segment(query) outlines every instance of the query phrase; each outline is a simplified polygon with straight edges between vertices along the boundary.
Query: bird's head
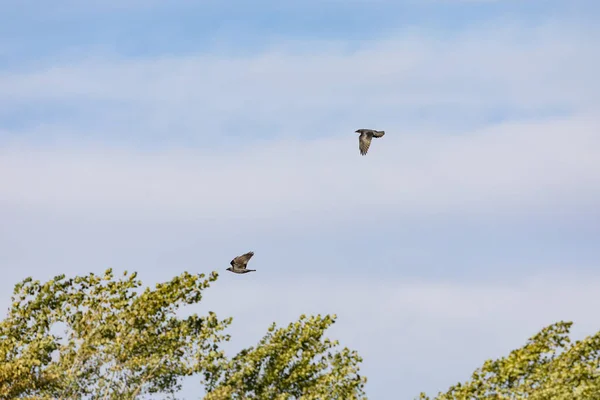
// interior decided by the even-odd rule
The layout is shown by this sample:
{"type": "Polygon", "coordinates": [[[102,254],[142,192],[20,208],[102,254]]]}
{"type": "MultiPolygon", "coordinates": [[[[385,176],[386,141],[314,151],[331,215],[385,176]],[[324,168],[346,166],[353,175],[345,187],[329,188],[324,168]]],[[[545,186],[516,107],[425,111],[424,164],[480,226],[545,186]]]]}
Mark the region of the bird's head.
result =
{"type": "Polygon", "coordinates": [[[229,267],[225,270],[232,271],[233,271],[233,268],[231,267],[229,267]]]}
{"type": "Polygon", "coordinates": [[[360,133],[360,130],[356,130],[355,133],[360,133]]]}

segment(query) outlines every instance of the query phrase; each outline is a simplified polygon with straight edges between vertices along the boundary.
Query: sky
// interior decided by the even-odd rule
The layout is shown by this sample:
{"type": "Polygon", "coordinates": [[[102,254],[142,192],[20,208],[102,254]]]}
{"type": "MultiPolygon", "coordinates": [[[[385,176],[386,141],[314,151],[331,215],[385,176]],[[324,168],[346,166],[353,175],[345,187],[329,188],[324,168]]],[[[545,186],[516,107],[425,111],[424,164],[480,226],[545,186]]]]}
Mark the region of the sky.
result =
{"type": "MultiPolygon", "coordinates": [[[[432,395],[468,378],[486,359],[505,356],[545,326],[561,320],[574,321],[573,338],[582,338],[600,330],[600,156],[599,2],[592,0],[452,0],[258,1],[54,0],[0,0],[0,269],[0,309],[7,310],[14,284],[28,276],[44,281],[60,274],[132,270],[149,286],[184,272],[220,272],[220,277],[193,311],[214,311],[222,318],[232,316],[230,353],[258,342],[272,321],[285,326],[303,314],[336,313],[339,319],[327,335],[360,352],[369,399],[414,398],[422,391],[432,395]],[[251,250],[256,253],[249,266],[258,272],[238,276],[225,271],[233,257],[251,250]],[[374,140],[366,157],[358,153],[357,128],[385,129],[385,137],[374,140]]],[[[198,383],[186,381],[183,394],[187,400],[201,397],[198,383]]]]}

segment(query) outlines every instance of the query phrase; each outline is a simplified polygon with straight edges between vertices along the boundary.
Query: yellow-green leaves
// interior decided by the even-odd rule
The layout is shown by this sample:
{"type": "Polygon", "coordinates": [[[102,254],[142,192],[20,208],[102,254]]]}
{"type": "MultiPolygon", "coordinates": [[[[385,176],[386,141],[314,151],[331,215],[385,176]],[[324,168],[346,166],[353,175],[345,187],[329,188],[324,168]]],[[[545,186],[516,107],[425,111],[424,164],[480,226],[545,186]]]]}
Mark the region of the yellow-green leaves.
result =
{"type": "MultiPolygon", "coordinates": [[[[600,400],[600,332],[583,340],[571,345],[568,335],[572,322],[559,322],[544,329],[530,339],[525,346],[512,352],[506,357],[494,361],[488,360],[472,375],[472,379],[468,382],[451,387],[446,393],[440,393],[436,398],[437,400],[506,399],[517,400],[521,399],[534,400],[600,400]]],[[[420,399],[429,399],[423,392],[420,399]]]]}
{"type": "MultiPolygon", "coordinates": [[[[335,315],[300,316],[299,320],[279,329],[274,323],[257,345],[243,350],[229,360],[219,346],[230,337],[222,331],[231,323],[231,318],[220,321],[213,311],[204,316],[192,315],[182,319],[176,313],[179,307],[200,302],[204,291],[219,275],[215,272],[207,276],[184,273],[154,287],[142,289],[136,273],[125,273],[117,278],[109,268],[102,276],[92,274],[70,278],[60,275],[44,283],[28,278],[16,285],[7,317],[0,324],[0,399],[28,398],[33,399],[135,399],[151,393],[171,393],[177,391],[182,376],[201,376],[207,390],[206,399],[272,399],[283,400],[364,399],[365,378],[358,375],[361,359],[355,351],[338,347],[338,342],[325,337],[325,332],[335,321],[335,315]]],[[[473,373],[470,381],[456,385],[437,396],[436,400],[520,400],[600,400],[600,332],[583,340],[571,344],[568,335],[572,323],[560,322],[541,330],[523,346],[501,359],[487,361],[473,373]]],[[[429,399],[424,393],[420,399],[429,399]]]]}
{"type": "Polygon", "coordinates": [[[298,321],[290,324],[287,328],[276,329],[274,324],[269,328],[267,333],[257,346],[242,351],[227,363],[207,372],[206,377],[208,393],[205,399],[323,399],[366,399],[363,390],[366,379],[358,375],[358,365],[362,361],[357,353],[346,348],[339,350],[335,349],[337,342],[323,337],[325,331],[336,319],[328,315],[307,317],[303,314],[298,321]]]}
{"type": "Polygon", "coordinates": [[[202,298],[202,292],[219,277],[215,271],[208,276],[184,273],[154,287],[142,289],[136,273],[125,273],[117,278],[109,268],[101,277],[92,273],[68,279],[62,274],[43,284],[28,278],[16,285],[9,314],[0,324],[0,398],[59,399],[135,399],[150,393],[172,393],[177,391],[181,377],[196,375],[204,377],[209,399],[365,399],[363,388],[366,379],[358,375],[359,355],[348,349],[337,349],[337,342],[323,337],[325,331],[335,320],[335,316],[301,316],[300,320],[280,330],[273,324],[257,346],[242,351],[232,359],[227,359],[218,345],[231,338],[222,332],[231,322],[231,318],[220,320],[213,311],[204,316],[192,315],[186,318],[177,317],[176,312],[181,306],[198,303],[202,298]]]}
{"type": "Polygon", "coordinates": [[[68,279],[61,275],[43,284],[29,278],[16,285],[9,314],[0,324],[0,398],[32,397],[45,398],[80,398],[88,394],[94,398],[117,399],[131,399],[148,392],[165,392],[176,389],[180,378],[204,371],[210,364],[216,364],[224,357],[218,349],[218,342],[229,338],[221,333],[231,320],[219,320],[213,312],[203,318],[195,314],[182,320],[174,314],[181,305],[197,303],[202,299],[202,291],[218,278],[216,272],[206,279],[202,276],[185,273],[140,294],[136,291],[141,285],[134,272],[116,280],[110,268],[101,276],[91,274],[68,279]]]}

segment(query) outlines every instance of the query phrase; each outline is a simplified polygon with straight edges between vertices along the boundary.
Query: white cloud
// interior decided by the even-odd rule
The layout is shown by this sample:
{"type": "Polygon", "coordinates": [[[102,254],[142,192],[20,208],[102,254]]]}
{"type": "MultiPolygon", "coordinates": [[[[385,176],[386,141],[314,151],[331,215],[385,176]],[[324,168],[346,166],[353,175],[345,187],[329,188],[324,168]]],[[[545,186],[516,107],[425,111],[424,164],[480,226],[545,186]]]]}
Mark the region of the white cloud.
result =
{"type": "Polygon", "coordinates": [[[443,39],[406,32],[395,39],[363,43],[357,51],[349,51],[343,43],[304,43],[299,46],[283,42],[265,54],[230,58],[220,55],[187,56],[142,60],[89,60],[77,64],[51,65],[44,69],[0,75],[0,99],[6,114],[15,108],[39,105],[68,107],[69,115],[54,121],[30,122],[20,131],[6,132],[6,136],[22,138],[0,150],[1,203],[86,212],[154,215],[160,218],[206,216],[276,216],[292,212],[345,216],[367,206],[372,212],[425,213],[473,211],[491,212],[547,210],[551,207],[587,207],[598,201],[600,170],[593,149],[598,147],[598,81],[595,77],[600,61],[594,46],[597,30],[551,23],[531,28],[504,23],[477,28],[443,39]],[[539,117],[481,128],[481,122],[506,109],[535,116],[537,112],[569,111],[565,117],[539,117]],[[358,157],[355,128],[368,125],[388,131],[383,139],[375,141],[368,157],[358,157]],[[148,142],[166,136],[173,137],[171,149],[147,152],[114,149],[110,141],[148,142]],[[57,143],[55,147],[32,145],[41,138],[57,143]],[[87,145],[73,145],[73,138],[92,137],[87,145]],[[181,141],[193,144],[179,151],[181,141]],[[427,114],[441,118],[432,123],[427,114]]]}
{"type": "Polygon", "coordinates": [[[540,122],[502,124],[482,131],[453,135],[424,132],[411,133],[402,131],[401,124],[390,128],[385,138],[374,140],[369,154],[363,158],[358,154],[356,134],[351,131],[342,136],[311,141],[276,140],[214,153],[208,150],[165,150],[149,152],[101,148],[39,149],[15,146],[0,150],[0,196],[3,206],[17,205],[48,210],[92,213],[100,216],[110,214],[163,218],[228,217],[276,217],[296,212],[300,218],[310,215],[341,219],[367,208],[372,216],[382,212],[388,215],[479,212],[490,213],[548,211],[563,208],[593,207],[600,199],[600,162],[595,151],[600,145],[599,121],[595,116],[584,115],[540,122]]]}
{"type": "Polygon", "coordinates": [[[587,109],[598,104],[600,88],[595,74],[600,67],[600,58],[595,50],[598,29],[579,26],[551,23],[533,27],[504,21],[473,27],[469,30],[442,38],[407,29],[392,39],[362,42],[357,50],[350,50],[346,42],[280,42],[264,53],[237,57],[215,54],[131,60],[107,59],[86,55],[86,61],[0,75],[0,102],[8,108],[35,101],[81,106],[89,102],[85,123],[78,123],[77,128],[96,133],[108,128],[126,136],[133,130],[150,134],[202,137],[206,135],[222,135],[257,123],[259,129],[297,136],[304,132],[329,132],[347,128],[342,119],[350,126],[362,123],[387,125],[401,118],[407,124],[423,123],[419,114],[430,107],[449,108],[444,124],[455,123],[506,107],[532,111],[548,108],[587,109]],[[241,121],[242,127],[231,128],[234,121],[241,121]],[[96,124],[89,125],[90,115],[96,124]]]}

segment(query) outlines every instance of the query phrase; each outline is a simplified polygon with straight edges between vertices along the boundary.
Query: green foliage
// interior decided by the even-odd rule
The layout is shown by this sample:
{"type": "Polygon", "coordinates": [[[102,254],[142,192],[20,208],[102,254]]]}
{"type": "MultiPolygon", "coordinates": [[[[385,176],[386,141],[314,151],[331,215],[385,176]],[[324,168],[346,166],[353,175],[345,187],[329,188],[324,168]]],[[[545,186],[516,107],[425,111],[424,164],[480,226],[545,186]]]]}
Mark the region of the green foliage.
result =
{"type": "MultiPolygon", "coordinates": [[[[530,339],[525,346],[510,353],[509,356],[495,361],[487,360],[481,368],[475,371],[470,381],[453,386],[445,393],[440,393],[435,400],[473,400],[477,399],[496,400],[512,399],[543,400],[600,400],[600,332],[583,340],[571,344],[568,335],[572,322],[559,322],[544,329],[530,339]]],[[[419,398],[430,400],[423,392],[419,398]]]]}
{"type": "Polygon", "coordinates": [[[270,327],[266,335],[255,348],[251,347],[242,351],[221,368],[207,373],[208,393],[205,400],[228,399],[274,399],[283,400],[297,398],[309,400],[316,399],[365,399],[363,388],[367,379],[358,375],[358,365],[362,360],[357,353],[346,348],[338,352],[333,350],[339,343],[323,337],[325,330],[335,322],[335,316],[319,316],[307,317],[302,315],[299,321],[292,323],[286,328],[275,330],[275,323],[270,327]]]}
{"type": "Polygon", "coordinates": [[[139,294],[134,290],[142,286],[135,273],[124,275],[123,279],[115,280],[109,269],[103,277],[92,274],[72,279],[60,275],[44,284],[28,279],[16,285],[8,317],[0,323],[0,398],[34,397],[39,398],[93,398],[114,399],[133,398],[144,393],[167,392],[177,389],[179,378],[202,371],[223,357],[217,346],[219,342],[229,338],[219,333],[230,323],[230,319],[219,321],[214,313],[202,318],[194,314],[184,319],[175,316],[175,312],[181,305],[197,303],[202,298],[202,291],[218,278],[215,272],[205,280],[203,275],[192,275],[185,273],[152,289],[148,288],[139,294]],[[52,332],[57,330],[59,322],[65,327],[63,336],[52,332]]]}
{"type": "Polygon", "coordinates": [[[0,324],[0,398],[57,399],[134,399],[153,393],[175,393],[180,387],[180,379],[186,376],[197,376],[207,386],[207,399],[251,398],[270,399],[364,399],[363,387],[366,380],[358,375],[359,355],[347,349],[336,350],[337,343],[323,337],[325,330],[335,321],[335,317],[305,317],[283,329],[275,330],[274,324],[256,347],[245,350],[229,360],[219,348],[220,343],[230,338],[222,332],[231,322],[231,318],[220,321],[212,311],[202,318],[195,314],[185,318],[177,317],[176,312],[182,305],[199,303],[203,292],[219,276],[215,271],[208,277],[184,273],[151,289],[140,290],[141,283],[132,272],[117,280],[110,269],[102,276],[91,274],[68,279],[63,274],[43,284],[29,278],[16,285],[8,315],[0,324]]]}

